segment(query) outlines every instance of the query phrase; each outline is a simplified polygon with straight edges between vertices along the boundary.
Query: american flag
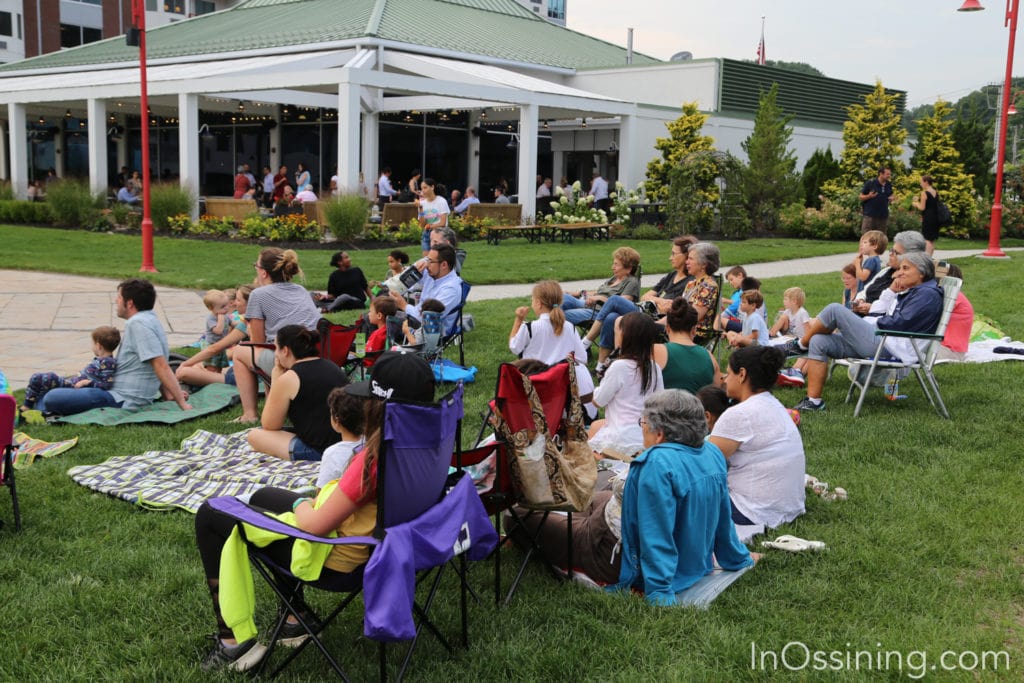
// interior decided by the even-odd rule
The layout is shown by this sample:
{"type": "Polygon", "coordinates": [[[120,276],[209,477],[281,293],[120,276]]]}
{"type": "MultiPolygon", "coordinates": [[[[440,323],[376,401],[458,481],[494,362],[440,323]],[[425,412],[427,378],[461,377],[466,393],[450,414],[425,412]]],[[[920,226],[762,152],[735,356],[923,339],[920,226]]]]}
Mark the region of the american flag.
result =
{"type": "Polygon", "coordinates": [[[765,65],[766,63],[765,40],[764,37],[764,17],[762,17],[762,29],[760,41],[758,45],[757,52],[757,64],[761,65],[765,65]]]}

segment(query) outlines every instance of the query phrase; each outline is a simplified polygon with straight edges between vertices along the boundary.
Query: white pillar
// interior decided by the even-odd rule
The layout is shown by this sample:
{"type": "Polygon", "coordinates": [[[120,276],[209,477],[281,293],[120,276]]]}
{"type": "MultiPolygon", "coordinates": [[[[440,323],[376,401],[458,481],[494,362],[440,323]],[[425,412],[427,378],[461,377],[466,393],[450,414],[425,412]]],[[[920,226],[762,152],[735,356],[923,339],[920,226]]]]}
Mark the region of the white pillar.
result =
{"type": "Polygon", "coordinates": [[[469,116],[469,132],[467,133],[469,166],[468,171],[468,185],[476,188],[478,199],[489,202],[494,200],[489,192],[485,194],[485,189],[480,187],[480,152],[481,142],[480,137],[471,131],[479,126],[479,112],[473,109],[469,116]]]}
{"type": "Polygon", "coordinates": [[[642,176],[638,175],[639,171],[638,166],[640,162],[636,145],[636,117],[632,115],[621,115],[620,120],[620,128],[618,145],[619,163],[619,181],[628,190],[632,190],[640,181],[642,176]]]}
{"type": "Polygon", "coordinates": [[[339,82],[338,105],[338,167],[337,171],[339,192],[354,193],[358,187],[358,175],[360,163],[360,128],[359,124],[361,111],[360,98],[360,86],[346,81],[339,82]]]}
{"type": "Polygon", "coordinates": [[[269,132],[270,156],[268,162],[272,172],[276,175],[281,165],[282,153],[281,147],[282,129],[282,125],[281,104],[274,107],[274,120],[276,124],[269,132]]]}
{"type": "MultiPolygon", "coordinates": [[[[200,185],[199,180],[200,169],[199,142],[199,120],[198,95],[193,93],[180,93],[178,97],[179,161],[180,184],[182,188],[191,193],[194,198],[198,199],[200,185]]],[[[198,220],[198,200],[193,205],[191,211],[191,217],[193,221],[198,220]]]]}
{"type": "Polygon", "coordinates": [[[373,188],[375,187],[379,174],[380,167],[379,160],[379,114],[375,112],[365,112],[362,116],[361,170],[364,174],[364,181],[369,193],[369,199],[373,199],[374,193],[373,188]]]}
{"type": "Polygon", "coordinates": [[[56,119],[59,130],[54,135],[53,141],[54,145],[54,167],[58,178],[65,178],[65,172],[64,154],[65,150],[65,132],[62,119],[56,119]]]}
{"type": "Polygon", "coordinates": [[[90,190],[95,194],[107,195],[109,191],[108,183],[107,140],[106,101],[99,99],[88,99],[86,103],[86,117],[88,121],[88,154],[89,182],[90,190]]]}
{"type": "Polygon", "coordinates": [[[533,216],[536,211],[536,198],[537,152],[538,120],[539,110],[537,104],[521,104],[520,109],[518,157],[518,195],[524,216],[533,216]]]}
{"type": "Polygon", "coordinates": [[[566,175],[564,164],[564,152],[560,150],[553,150],[552,155],[552,178],[554,185],[558,185],[562,176],[566,175]]]}
{"type": "Polygon", "coordinates": [[[26,120],[26,109],[23,104],[12,103],[8,104],[8,137],[10,144],[10,178],[14,196],[19,199],[27,199],[28,175],[28,150],[26,120]]]}

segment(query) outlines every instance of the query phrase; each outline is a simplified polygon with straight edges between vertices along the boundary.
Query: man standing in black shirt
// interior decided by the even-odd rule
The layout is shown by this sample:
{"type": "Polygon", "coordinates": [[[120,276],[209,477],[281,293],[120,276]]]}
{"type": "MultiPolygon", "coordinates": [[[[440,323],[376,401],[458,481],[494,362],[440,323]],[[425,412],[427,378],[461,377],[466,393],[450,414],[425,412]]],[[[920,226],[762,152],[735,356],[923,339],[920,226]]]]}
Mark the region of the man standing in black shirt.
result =
{"type": "Polygon", "coordinates": [[[886,234],[889,214],[889,205],[894,199],[891,181],[891,170],[884,166],[879,172],[877,178],[867,181],[864,185],[859,196],[863,209],[863,214],[861,231],[862,235],[869,230],[878,230],[886,234]]]}

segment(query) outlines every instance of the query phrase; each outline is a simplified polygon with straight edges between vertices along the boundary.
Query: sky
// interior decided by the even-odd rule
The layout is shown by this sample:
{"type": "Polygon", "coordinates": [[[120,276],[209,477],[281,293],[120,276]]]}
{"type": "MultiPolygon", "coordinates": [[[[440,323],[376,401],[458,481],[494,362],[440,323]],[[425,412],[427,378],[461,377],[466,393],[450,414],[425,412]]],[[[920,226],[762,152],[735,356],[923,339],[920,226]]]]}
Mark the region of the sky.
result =
{"type": "MultiPolygon", "coordinates": [[[[628,27],[634,28],[634,50],[665,61],[678,51],[691,51],[695,59],[721,57],[754,60],[761,33],[761,16],[765,18],[766,58],[810,63],[829,77],[864,83],[881,80],[885,87],[907,91],[908,107],[931,103],[940,98],[951,102],[987,84],[1004,81],[1009,32],[1004,26],[1006,3],[1002,0],[983,0],[984,12],[956,12],[963,0],[895,0],[888,2],[858,3],[830,0],[567,0],[567,27],[625,47],[628,27]]],[[[1015,73],[1024,73],[1024,34],[1015,48],[1015,73]]]]}

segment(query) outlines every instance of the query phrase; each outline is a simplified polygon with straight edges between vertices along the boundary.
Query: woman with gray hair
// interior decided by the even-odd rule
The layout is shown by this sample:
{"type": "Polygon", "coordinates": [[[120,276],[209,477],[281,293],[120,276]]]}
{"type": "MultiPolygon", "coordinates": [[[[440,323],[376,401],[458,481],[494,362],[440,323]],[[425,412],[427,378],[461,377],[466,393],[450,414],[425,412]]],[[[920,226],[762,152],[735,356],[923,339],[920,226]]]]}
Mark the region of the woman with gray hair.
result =
{"type": "Polygon", "coordinates": [[[614,589],[641,591],[649,604],[674,606],[678,593],[688,588],[712,571],[715,559],[723,569],[734,571],[753,565],[755,559],[739,541],[732,521],[725,461],[716,447],[705,441],[707,425],[702,404],[687,391],[669,389],[646,399],[640,423],[643,429],[645,450],[631,463],[622,498],[621,529],[622,557],[619,580],[614,589]]]}
{"type": "MultiPolygon", "coordinates": [[[[890,289],[899,259],[904,254],[914,252],[924,252],[926,248],[926,240],[920,232],[911,230],[897,233],[891,244],[887,266],[879,270],[856,295],[852,309],[859,314],[866,315],[872,312],[873,304],[881,298],[885,297],[890,289]]],[[[877,312],[884,312],[884,308],[877,312]]]]}
{"type": "Polygon", "coordinates": [[[693,279],[688,282],[681,296],[697,311],[698,321],[693,333],[694,341],[704,346],[714,335],[713,327],[717,303],[720,295],[718,282],[714,276],[720,265],[720,253],[718,247],[709,242],[698,242],[691,246],[687,252],[685,264],[686,272],[693,279]]]}
{"type": "MultiPolygon", "coordinates": [[[[871,358],[875,352],[877,345],[875,329],[934,334],[942,313],[943,293],[934,278],[935,270],[931,258],[923,252],[910,252],[901,257],[892,283],[897,295],[884,315],[862,318],[840,304],[830,304],[806,325],[802,340],[794,340],[782,347],[788,355],[808,355],[804,371],[807,378],[807,397],[794,407],[802,411],[820,411],[826,409],[821,395],[827,372],[828,358],[871,358]]],[[[884,352],[905,362],[917,361],[917,355],[911,339],[890,339],[886,344],[884,352]]]]}

